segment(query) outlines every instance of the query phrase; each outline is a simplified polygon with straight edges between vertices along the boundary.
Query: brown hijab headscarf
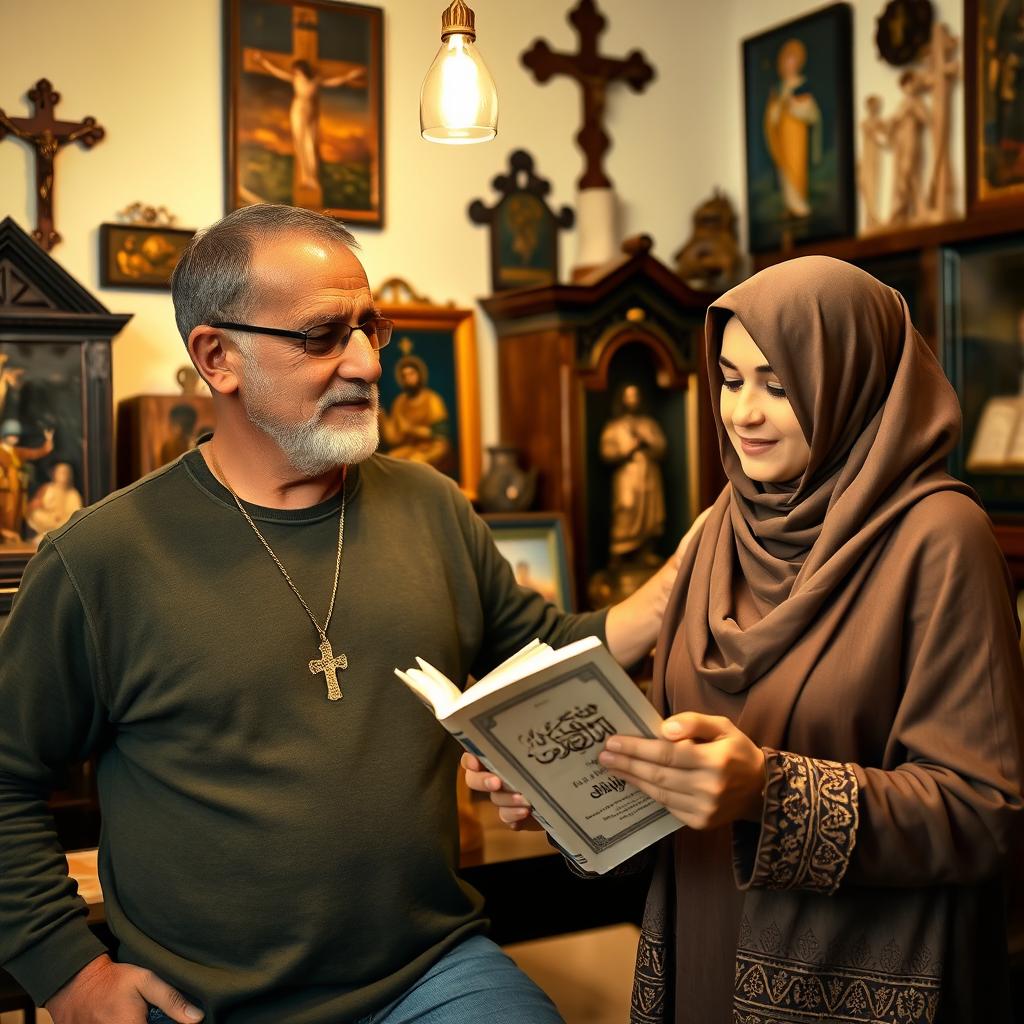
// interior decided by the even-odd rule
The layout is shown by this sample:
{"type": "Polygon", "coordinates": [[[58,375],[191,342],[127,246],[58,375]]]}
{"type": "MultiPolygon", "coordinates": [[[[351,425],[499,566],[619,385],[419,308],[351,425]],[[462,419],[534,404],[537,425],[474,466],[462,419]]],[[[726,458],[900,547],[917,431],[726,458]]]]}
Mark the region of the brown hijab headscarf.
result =
{"type": "Polygon", "coordinates": [[[872,553],[876,553],[903,512],[928,494],[949,488],[973,496],[973,491],[945,474],[944,460],[959,438],[961,417],[956,397],[937,361],[912,324],[903,296],[854,266],[825,256],[798,258],[763,271],[725,294],[708,311],[706,326],[707,363],[721,456],[730,481],[708,516],[699,545],[692,546],[679,575],[690,577],[685,620],[685,643],[699,678],[721,690],[738,694],[760,678],[813,627],[829,634],[842,623],[834,598],[872,553]],[[809,464],[800,479],[787,485],[757,483],[746,476],[722,422],[719,407],[722,378],[718,365],[725,325],[733,315],[743,324],[783,385],[810,448],[809,464]],[[737,585],[747,587],[760,619],[740,628],[734,606],[737,585]]]}

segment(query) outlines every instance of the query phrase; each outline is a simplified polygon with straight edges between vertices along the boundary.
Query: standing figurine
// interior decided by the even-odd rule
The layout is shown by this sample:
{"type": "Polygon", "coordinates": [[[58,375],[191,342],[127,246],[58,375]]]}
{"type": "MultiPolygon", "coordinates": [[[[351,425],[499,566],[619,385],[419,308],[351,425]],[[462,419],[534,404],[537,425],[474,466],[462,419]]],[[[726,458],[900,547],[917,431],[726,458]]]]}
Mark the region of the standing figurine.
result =
{"type": "Polygon", "coordinates": [[[865,218],[865,226],[869,231],[878,229],[882,223],[879,206],[879,167],[881,150],[889,147],[890,141],[889,126],[881,115],[883,102],[880,96],[868,95],[865,103],[867,114],[861,122],[861,157],[858,167],[858,185],[864,206],[865,218]]]}
{"type": "Polygon", "coordinates": [[[893,225],[908,224],[918,219],[922,211],[921,182],[922,136],[929,121],[928,111],[920,97],[927,89],[927,84],[917,70],[909,69],[902,74],[899,81],[904,98],[889,124],[889,129],[894,158],[893,181],[893,198],[889,221],[893,225]]]}

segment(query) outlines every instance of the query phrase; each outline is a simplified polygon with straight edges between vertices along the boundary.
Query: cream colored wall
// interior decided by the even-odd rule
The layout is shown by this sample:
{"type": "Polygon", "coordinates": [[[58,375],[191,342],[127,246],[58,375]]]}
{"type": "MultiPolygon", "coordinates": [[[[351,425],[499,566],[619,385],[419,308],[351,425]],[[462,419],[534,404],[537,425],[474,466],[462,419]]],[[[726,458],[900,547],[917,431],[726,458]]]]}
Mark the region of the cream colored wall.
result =
{"type": "MultiPolygon", "coordinates": [[[[185,357],[174,327],[169,294],[98,288],[98,226],[134,199],[171,208],[183,226],[205,226],[224,212],[221,89],[221,1],[210,0],[0,0],[0,103],[8,113],[28,113],[24,91],[40,77],[48,76],[64,97],[57,113],[74,120],[92,113],[107,130],[107,137],[90,152],[71,146],[58,156],[56,220],[65,239],[52,254],[114,311],[135,314],[115,345],[114,398],[173,390],[173,373],[185,357]]],[[[472,198],[494,201],[490,183],[514,148],[527,148],[552,184],[552,204],[572,203],[583,160],[572,140],[580,124],[579,88],[563,78],[539,87],[519,64],[519,55],[540,35],[558,49],[576,49],[576,36],[564,17],[572,0],[476,0],[479,43],[500,91],[500,123],[497,141],[472,147],[445,147],[423,142],[418,135],[418,90],[435,51],[443,0],[378,0],[385,10],[387,227],[359,231],[371,285],[397,273],[436,300],[471,305],[490,290],[486,230],[470,223],[465,211],[472,198]]],[[[614,144],[606,165],[622,199],[624,234],[646,231],[656,239],[655,254],[667,262],[689,234],[691,209],[718,184],[744,209],[741,39],[820,6],[803,0],[600,0],[610,24],[601,41],[603,51],[618,56],[640,46],[658,74],[643,96],[619,86],[610,95],[607,121],[614,144]]],[[[858,113],[868,92],[880,92],[891,111],[896,97],[895,74],[875,57],[873,31],[883,0],[854,0],[855,91],[858,113]]],[[[0,144],[0,213],[11,212],[24,227],[34,223],[28,147],[9,139],[0,144]]],[[[497,440],[495,343],[488,319],[477,313],[484,442],[497,440]]],[[[954,120],[954,165],[958,187],[963,190],[962,103],[957,93],[954,120]]],[[[963,29],[957,0],[938,0],[938,9],[956,34],[963,29]]],[[[574,262],[574,231],[563,237],[563,274],[574,262]]]]}
{"type": "MultiPolygon", "coordinates": [[[[134,200],[170,207],[183,226],[205,226],[224,212],[221,89],[221,2],[212,0],[0,0],[0,105],[10,114],[29,113],[24,91],[40,77],[49,77],[64,97],[57,114],[76,119],[91,113],[106,128],[106,138],[90,152],[73,146],[62,151],[57,161],[56,222],[65,239],[52,254],[114,311],[135,314],[114,346],[114,398],[173,390],[174,371],[184,360],[168,294],[103,288],[98,285],[98,225],[134,200]]],[[[490,291],[486,230],[470,223],[465,210],[473,198],[493,199],[490,183],[514,148],[527,148],[551,183],[553,204],[572,203],[583,160],[571,139],[580,126],[580,91],[564,78],[539,87],[517,61],[537,35],[559,49],[576,49],[576,35],[565,19],[569,0],[476,0],[478,43],[500,90],[500,121],[497,141],[465,148],[424,143],[418,135],[418,96],[421,80],[439,44],[440,14],[447,0],[380,0],[385,10],[387,228],[358,230],[371,285],[397,273],[436,300],[469,305],[490,291]]],[[[618,55],[640,46],[657,70],[657,78],[642,97],[618,87],[609,100],[608,121],[614,144],[606,165],[624,201],[625,232],[647,231],[657,239],[657,254],[667,261],[688,235],[691,209],[716,182],[708,172],[709,156],[726,115],[716,84],[723,70],[712,56],[721,39],[721,4],[692,0],[601,0],[610,25],[602,40],[603,51],[618,55]]],[[[0,214],[10,212],[25,228],[35,224],[27,146],[6,139],[0,146],[0,214]]],[[[495,345],[487,318],[478,313],[483,430],[488,443],[497,436],[495,345]]],[[[573,264],[574,238],[563,242],[563,272],[573,264]]],[[[735,112],[726,118],[732,133],[735,112]]]]}

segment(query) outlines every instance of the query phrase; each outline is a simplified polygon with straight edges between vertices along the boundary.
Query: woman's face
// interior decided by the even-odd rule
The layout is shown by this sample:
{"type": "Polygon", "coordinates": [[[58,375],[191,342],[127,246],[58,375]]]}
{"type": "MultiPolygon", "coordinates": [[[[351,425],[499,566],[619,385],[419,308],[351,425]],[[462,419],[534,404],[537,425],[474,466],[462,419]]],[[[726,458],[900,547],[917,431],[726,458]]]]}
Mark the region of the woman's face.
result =
{"type": "Polygon", "coordinates": [[[765,483],[797,482],[809,463],[810,449],[782,385],[753,339],[734,315],[726,324],[720,356],[720,370],[724,378],[720,401],[721,416],[729,438],[740,460],[743,471],[749,479],[765,483]]]}

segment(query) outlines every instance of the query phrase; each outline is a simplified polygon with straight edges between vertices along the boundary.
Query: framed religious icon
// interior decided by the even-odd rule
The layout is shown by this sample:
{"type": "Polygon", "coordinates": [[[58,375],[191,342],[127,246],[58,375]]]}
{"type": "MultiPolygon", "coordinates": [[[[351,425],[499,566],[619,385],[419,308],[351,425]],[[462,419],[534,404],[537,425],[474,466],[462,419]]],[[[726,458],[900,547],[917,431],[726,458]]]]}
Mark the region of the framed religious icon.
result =
{"type": "Polygon", "coordinates": [[[384,226],[383,60],[383,11],[379,8],[326,0],[225,0],[226,201],[229,210],[260,202],[280,203],[314,209],[355,224],[384,226]]]}
{"type": "Polygon", "coordinates": [[[104,223],[100,225],[100,284],[105,287],[169,289],[171,275],[188,243],[194,235],[194,231],[163,226],[150,226],[131,224],[104,223]]]}
{"type": "Polygon", "coordinates": [[[1019,0],[966,0],[964,12],[968,208],[972,210],[999,203],[1024,201],[1024,4],[1019,0]]]}
{"type": "Polygon", "coordinates": [[[498,550],[511,566],[517,582],[522,586],[535,591],[562,611],[571,612],[574,606],[565,516],[556,512],[538,512],[510,514],[489,514],[482,516],[490,527],[498,550]]]}
{"type": "Polygon", "coordinates": [[[454,478],[467,496],[475,500],[480,477],[481,448],[477,360],[473,310],[434,305],[400,278],[391,278],[377,290],[377,308],[395,323],[390,344],[380,351],[382,373],[380,381],[380,451],[393,457],[425,463],[454,478]]]}
{"type": "Polygon", "coordinates": [[[508,173],[495,176],[492,186],[503,196],[489,209],[478,199],[471,204],[468,211],[471,221],[490,226],[492,292],[518,288],[539,287],[558,283],[558,231],[573,226],[574,216],[571,208],[564,205],[557,214],[549,207],[545,198],[550,190],[550,183],[534,174],[534,159],[523,149],[510,154],[508,173]]]}
{"type": "Polygon", "coordinates": [[[963,429],[961,440],[951,457],[950,471],[976,489],[992,518],[1024,523],[1024,299],[1019,284],[1024,274],[1024,235],[963,245],[943,251],[942,306],[945,311],[942,346],[943,364],[961,402],[963,429]]]}
{"type": "Polygon", "coordinates": [[[0,223],[0,612],[8,611],[28,562],[46,533],[65,524],[78,509],[103,497],[112,486],[111,340],[131,316],[110,313],[8,217],[0,223]]]}
{"type": "Polygon", "coordinates": [[[215,426],[213,400],[209,394],[180,394],[176,395],[140,395],[119,402],[117,414],[117,485],[125,486],[173,460],[196,446],[202,436],[213,431],[215,426]]]}
{"type": "Polygon", "coordinates": [[[750,250],[756,252],[838,236],[852,235],[855,229],[855,204],[853,159],[851,6],[840,2],[743,41],[746,160],[750,250]]]}

